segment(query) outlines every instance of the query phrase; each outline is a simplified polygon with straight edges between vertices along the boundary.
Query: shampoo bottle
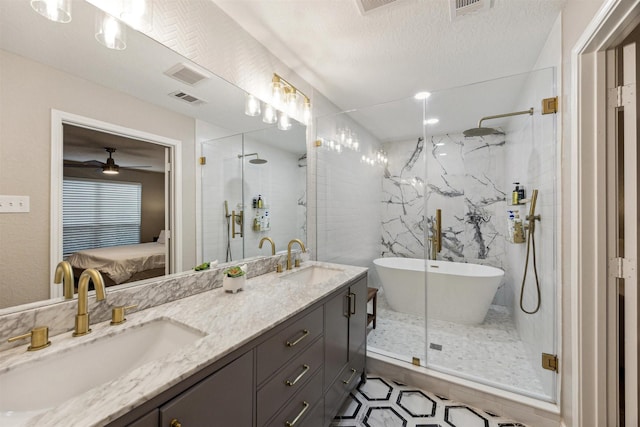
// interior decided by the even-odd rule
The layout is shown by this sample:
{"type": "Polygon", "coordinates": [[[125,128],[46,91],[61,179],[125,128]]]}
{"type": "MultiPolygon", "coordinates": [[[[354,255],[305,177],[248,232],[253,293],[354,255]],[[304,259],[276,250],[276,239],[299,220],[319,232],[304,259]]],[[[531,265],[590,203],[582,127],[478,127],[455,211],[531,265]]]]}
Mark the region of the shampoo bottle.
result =
{"type": "Polygon", "coordinates": [[[520,193],[519,182],[515,182],[515,188],[512,193],[512,205],[518,205],[519,203],[520,197],[520,193]]]}

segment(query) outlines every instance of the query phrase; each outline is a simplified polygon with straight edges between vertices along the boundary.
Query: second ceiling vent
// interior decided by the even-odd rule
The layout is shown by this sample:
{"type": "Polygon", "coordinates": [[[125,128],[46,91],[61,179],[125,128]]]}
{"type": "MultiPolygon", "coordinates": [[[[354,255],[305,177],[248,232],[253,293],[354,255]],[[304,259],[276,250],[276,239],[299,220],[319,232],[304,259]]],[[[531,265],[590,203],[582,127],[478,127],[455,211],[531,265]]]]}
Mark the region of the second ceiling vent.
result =
{"type": "Polygon", "coordinates": [[[450,6],[450,14],[451,22],[463,16],[475,13],[484,10],[491,8],[491,0],[449,0],[450,6]]]}
{"type": "Polygon", "coordinates": [[[185,63],[179,63],[171,68],[165,72],[165,74],[179,81],[187,84],[193,86],[199,83],[204,80],[211,78],[207,73],[197,68],[185,63]]]}

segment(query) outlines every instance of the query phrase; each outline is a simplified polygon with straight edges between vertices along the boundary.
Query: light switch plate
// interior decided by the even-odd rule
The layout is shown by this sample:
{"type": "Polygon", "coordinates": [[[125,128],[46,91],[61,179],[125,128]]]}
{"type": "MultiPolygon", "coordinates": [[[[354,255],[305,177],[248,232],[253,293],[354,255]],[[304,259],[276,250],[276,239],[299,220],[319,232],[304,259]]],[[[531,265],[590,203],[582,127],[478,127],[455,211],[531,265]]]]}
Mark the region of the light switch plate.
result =
{"type": "Polygon", "coordinates": [[[25,213],[30,211],[30,196],[0,195],[0,213],[25,213]]]}

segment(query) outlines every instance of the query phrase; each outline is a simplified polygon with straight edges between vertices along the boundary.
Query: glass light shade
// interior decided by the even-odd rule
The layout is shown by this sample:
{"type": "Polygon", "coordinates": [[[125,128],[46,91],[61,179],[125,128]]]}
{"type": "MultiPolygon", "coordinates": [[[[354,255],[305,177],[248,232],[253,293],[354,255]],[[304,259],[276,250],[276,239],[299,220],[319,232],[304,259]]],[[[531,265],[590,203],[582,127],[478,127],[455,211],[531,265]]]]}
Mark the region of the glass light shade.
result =
{"type": "Polygon", "coordinates": [[[262,119],[264,123],[273,124],[277,122],[277,112],[275,108],[270,104],[265,104],[264,110],[263,113],[263,119],[262,119]]]}
{"type": "Polygon", "coordinates": [[[303,106],[303,121],[305,125],[310,125],[311,123],[312,117],[311,104],[310,100],[305,98],[303,106]]]}
{"type": "Polygon", "coordinates": [[[281,112],[279,116],[277,127],[281,130],[288,130],[291,126],[291,124],[289,116],[285,112],[281,112]]]}
{"type": "Polygon", "coordinates": [[[151,0],[124,0],[122,13],[120,15],[121,19],[136,30],[143,31],[150,31],[153,27],[153,9],[151,0]]]}
{"type": "Polygon", "coordinates": [[[283,104],[284,100],[284,91],[282,85],[282,84],[279,79],[277,81],[274,77],[274,81],[272,81],[272,104],[277,107],[279,107],[283,104]]]}
{"type": "Polygon", "coordinates": [[[30,0],[31,7],[37,12],[46,18],[52,21],[62,23],[66,23],[70,22],[72,18],[71,13],[71,0],[30,0]]]}
{"type": "Polygon", "coordinates": [[[439,123],[439,119],[435,118],[431,118],[424,120],[424,124],[427,125],[431,125],[439,123]]]}
{"type": "Polygon", "coordinates": [[[424,100],[430,97],[432,93],[424,91],[423,92],[419,92],[414,95],[414,98],[417,100],[424,100]]]}
{"type": "Polygon", "coordinates": [[[289,88],[285,88],[286,100],[287,111],[289,116],[296,116],[298,109],[297,102],[298,104],[298,97],[297,92],[293,89],[289,88]]]}
{"type": "Polygon", "coordinates": [[[261,108],[260,101],[256,97],[251,94],[247,93],[245,103],[245,114],[249,116],[257,116],[261,114],[261,108]]]}
{"type": "Polygon", "coordinates": [[[124,50],[126,47],[126,34],[124,26],[117,19],[110,15],[105,13],[100,13],[96,18],[96,32],[95,36],[97,41],[109,49],[120,50],[124,50]]]}

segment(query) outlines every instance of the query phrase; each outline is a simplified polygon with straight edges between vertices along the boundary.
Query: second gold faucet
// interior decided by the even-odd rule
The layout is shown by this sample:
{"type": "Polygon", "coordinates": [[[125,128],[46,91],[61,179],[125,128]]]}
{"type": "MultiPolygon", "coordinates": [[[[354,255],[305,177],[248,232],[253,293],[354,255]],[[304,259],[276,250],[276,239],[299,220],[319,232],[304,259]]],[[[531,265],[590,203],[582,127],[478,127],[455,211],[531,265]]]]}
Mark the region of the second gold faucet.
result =
{"type": "Polygon", "coordinates": [[[81,275],[79,279],[78,290],[78,307],[77,314],[75,318],[75,327],[73,336],[81,336],[91,332],[89,320],[88,305],[88,294],[89,282],[92,281],[96,291],[96,300],[99,301],[106,299],[106,293],[103,279],[100,273],[94,269],[86,269],[81,275]]]}
{"type": "Polygon", "coordinates": [[[298,243],[300,246],[303,253],[307,251],[306,250],[304,243],[299,239],[294,239],[289,242],[288,246],[287,255],[287,270],[291,270],[292,268],[291,250],[293,244],[298,243]]]}

